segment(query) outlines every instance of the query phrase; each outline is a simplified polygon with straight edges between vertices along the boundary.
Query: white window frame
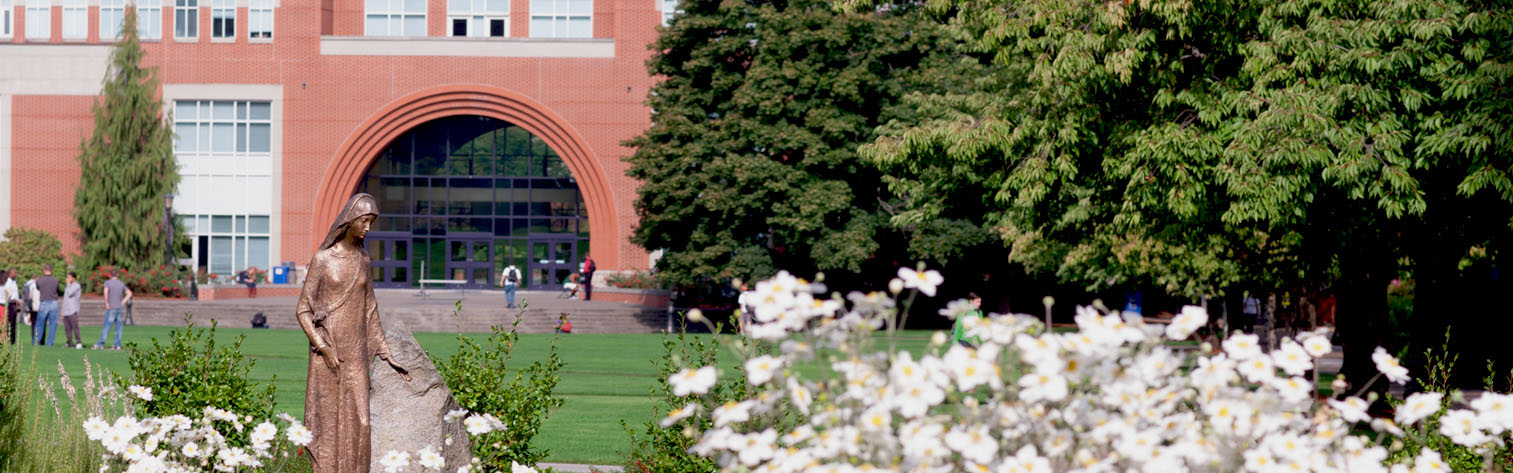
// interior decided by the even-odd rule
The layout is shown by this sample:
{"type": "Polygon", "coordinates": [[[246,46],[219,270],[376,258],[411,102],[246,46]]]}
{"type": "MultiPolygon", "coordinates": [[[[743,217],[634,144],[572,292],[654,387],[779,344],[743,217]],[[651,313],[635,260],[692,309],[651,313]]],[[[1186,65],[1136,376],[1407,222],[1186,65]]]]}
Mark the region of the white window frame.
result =
{"type": "Polygon", "coordinates": [[[198,31],[198,22],[200,6],[200,0],[174,0],[174,38],[177,40],[196,40],[199,38],[198,31]]]}
{"type": "Polygon", "coordinates": [[[248,9],[247,29],[249,41],[272,41],[274,29],[274,0],[249,0],[248,9]]]}
{"type": "Polygon", "coordinates": [[[210,0],[211,4],[210,12],[212,40],[218,40],[223,41],[236,39],[237,13],[236,0],[210,0]],[[219,24],[218,20],[228,20],[219,24]]]}
{"type": "Polygon", "coordinates": [[[593,38],[593,0],[530,0],[530,20],[529,33],[530,37],[547,38],[593,38]],[[575,34],[570,31],[576,21],[583,21],[586,34],[575,34]],[[578,8],[586,3],[587,9],[578,8]]]}
{"type": "Polygon", "coordinates": [[[223,278],[232,277],[248,266],[255,266],[264,271],[270,271],[276,255],[272,252],[271,216],[262,214],[185,214],[176,216],[184,225],[186,235],[191,241],[191,256],[198,266],[198,255],[205,254],[207,259],[206,271],[223,278]],[[252,239],[260,239],[266,242],[268,248],[267,261],[258,262],[249,260],[252,239]],[[224,244],[228,240],[232,244],[231,261],[223,263],[227,266],[218,267],[213,250],[220,244],[224,244]],[[267,219],[269,223],[269,230],[262,232],[251,231],[250,220],[253,216],[267,219]],[[233,226],[230,231],[215,230],[213,223],[218,218],[230,218],[233,226]],[[206,237],[207,247],[200,247],[199,240],[201,236],[206,237]],[[229,269],[229,272],[216,272],[215,269],[229,269]],[[241,254],[237,254],[236,249],[240,242],[241,254]],[[238,261],[244,263],[239,266],[238,261]]]}
{"type": "Polygon", "coordinates": [[[669,25],[670,21],[676,13],[682,13],[677,8],[679,0],[652,0],[655,1],[661,14],[661,25],[665,27],[669,25]]]}
{"type": "Polygon", "coordinates": [[[428,35],[426,0],[365,0],[364,31],[364,36],[386,36],[423,37],[428,35]],[[407,29],[406,25],[417,19],[419,20],[419,31],[412,31],[407,29]],[[383,28],[375,28],[375,20],[382,24],[383,28]],[[399,25],[399,31],[394,30],[395,25],[399,25]]]}
{"type": "Polygon", "coordinates": [[[138,34],[140,39],[151,41],[158,41],[162,39],[162,19],[163,15],[162,6],[164,0],[134,0],[138,23],[138,34]]]}
{"type": "Polygon", "coordinates": [[[466,37],[508,37],[510,28],[509,14],[510,6],[510,0],[448,0],[447,23],[447,36],[457,36],[453,26],[456,21],[466,21],[466,37]],[[491,21],[503,21],[503,30],[501,35],[497,36],[492,35],[491,21]]]}
{"type": "Polygon", "coordinates": [[[11,38],[13,35],[14,25],[14,0],[0,0],[0,38],[11,38]]]}
{"type": "Polygon", "coordinates": [[[98,30],[100,42],[113,42],[121,34],[121,30],[124,25],[126,3],[125,0],[100,0],[98,30]]]}
{"type": "Polygon", "coordinates": [[[51,0],[31,0],[25,5],[26,15],[26,24],[25,39],[47,41],[51,40],[51,0]]]}
{"type": "Polygon", "coordinates": [[[89,12],[89,5],[87,0],[62,0],[61,17],[61,37],[66,40],[84,40],[88,38],[89,28],[88,16],[89,12]]]}
{"type": "MultiPolygon", "coordinates": [[[[175,99],[173,105],[174,154],[182,176],[180,194],[193,198],[184,186],[195,180],[225,179],[244,191],[248,179],[271,179],[274,139],[273,120],[275,113],[273,100],[213,100],[175,99]],[[266,148],[255,152],[251,131],[254,125],[266,126],[268,141],[256,146],[266,148]],[[227,145],[218,147],[214,144],[228,138],[232,141],[227,145]],[[221,133],[219,127],[230,127],[229,136],[221,133]],[[185,134],[194,134],[191,142],[185,142],[185,134]]],[[[274,230],[272,215],[261,213],[191,210],[190,214],[177,215],[185,222],[186,234],[191,237],[193,256],[205,255],[208,269],[230,269],[230,273],[218,272],[221,276],[233,275],[250,264],[266,270],[277,256],[272,237],[274,230]],[[263,239],[268,249],[267,261],[247,262],[253,239],[263,239]],[[231,244],[231,259],[217,268],[213,250],[222,244],[231,244]],[[265,231],[250,231],[249,217],[265,217],[270,224],[265,231]],[[211,223],[214,217],[232,218],[233,226],[229,231],[217,230],[211,223]],[[205,247],[198,244],[201,236],[207,237],[205,247]]],[[[263,190],[271,195],[274,188],[263,190]]],[[[246,196],[235,196],[231,198],[250,198],[246,196]]],[[[199,198],[204,198],[202,187],[199,198]]],[[[224,190],[215,188],[212,193],[224,190]]]]}

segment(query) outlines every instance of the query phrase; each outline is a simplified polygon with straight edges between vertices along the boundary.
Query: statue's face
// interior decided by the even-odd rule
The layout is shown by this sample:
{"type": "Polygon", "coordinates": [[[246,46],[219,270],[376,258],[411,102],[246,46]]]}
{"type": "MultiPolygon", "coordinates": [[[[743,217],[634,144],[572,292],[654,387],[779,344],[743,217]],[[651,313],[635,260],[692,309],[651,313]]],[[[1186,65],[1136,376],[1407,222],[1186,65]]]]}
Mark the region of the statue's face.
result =
{"type": "Polygon", "coordinates": [[[349,238],[364,238],[366,234],[370,229],[375,217],[372,215],[364,215],[353,221],[348,227],[347,234],[349,238]]]}

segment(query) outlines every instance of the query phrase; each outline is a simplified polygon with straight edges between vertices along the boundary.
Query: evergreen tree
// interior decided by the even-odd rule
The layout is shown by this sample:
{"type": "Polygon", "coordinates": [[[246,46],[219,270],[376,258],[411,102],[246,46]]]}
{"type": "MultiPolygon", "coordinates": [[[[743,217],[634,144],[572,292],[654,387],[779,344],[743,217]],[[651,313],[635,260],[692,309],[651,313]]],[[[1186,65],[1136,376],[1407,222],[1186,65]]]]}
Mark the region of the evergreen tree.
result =
{"type": "MultiPolygon", "coordinates": [[[[78,159],[81,173],[75,196],[74,213],[83,250],[83,269],[111,265],[135,269],[155,267],[163,263],[166,255],[163,223],[165,208],[164,197],[174,191],[180,179],[172,150],[173,138],[158,92],[159,82],[153,70],[139,66],[145,54],[139,44],[134,10],[129,8],[121,29],[121,35],[112,51],[101,98],[93,105],[94,127],[92,134],[81,143],[78,159]]],[[[186,242],[175,220],[171,225],[177,242],[186,242]]]]}
{"type": "Polygon", "coordinates": [[[866,14],[849,15],[835,11],[827,0],[694,0],[680,2],[681,12],[651,47],[657,52],[648,64],[651,74],[666,78],[654,87],[647,102],[654,112],[651,128],[626,144],[635,148],[628,174],[642,181],[635,204],[640,220],[633,239],[645,248],[666,250],[657,267],[662,278],[681,286],[705,284],[733,277],[750,279],[770,276],[779,268],[806,275],[824,269],[833,278],[854,274],[870,264],[891,266],[907,260],[908,233],[889,227],[880,174],[858,160],[856,145],[873,140],[875,127],[892,120],[908,120],[912,113],[900,100],[912,90],[946,91],[979,67],[974,59],[960,57],[941,29],[910,2],[891,3],[866,14]]]}

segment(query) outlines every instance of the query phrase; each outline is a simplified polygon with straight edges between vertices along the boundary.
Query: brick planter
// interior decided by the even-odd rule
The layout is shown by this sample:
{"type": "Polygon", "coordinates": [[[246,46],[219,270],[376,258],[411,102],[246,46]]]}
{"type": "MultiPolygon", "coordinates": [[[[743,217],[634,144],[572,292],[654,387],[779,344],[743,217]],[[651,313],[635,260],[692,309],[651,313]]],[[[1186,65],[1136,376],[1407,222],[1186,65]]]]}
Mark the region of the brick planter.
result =
{"type": "MultiPolygon", "coordinates": [[[[214,300],[246,299],[248,295],[246,285],[207,285],[198,287],[198,296],[199,300],[209,301],[214,300]]],[[[299,295],[302,287],[297,285],[285,285],[261,284],[257,286],[258,298],[267,297],[294,297],[299,295]]]]}
{"type": "Polygon", "coordinates": [[[593,290],[593,301],[608,302],[614,302],[653,308],[666,308],[670,302],[670,292],[663,290],[635,289],[606,287],[602,288],[596,285],[593,290]]]}

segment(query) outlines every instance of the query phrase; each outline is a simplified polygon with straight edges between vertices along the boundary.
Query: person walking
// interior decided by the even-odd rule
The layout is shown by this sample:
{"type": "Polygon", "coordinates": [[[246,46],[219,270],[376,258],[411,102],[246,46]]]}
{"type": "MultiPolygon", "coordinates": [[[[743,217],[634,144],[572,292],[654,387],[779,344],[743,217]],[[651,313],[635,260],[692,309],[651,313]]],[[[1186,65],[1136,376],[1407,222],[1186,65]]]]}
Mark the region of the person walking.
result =
{"type": "Polygon", "coordinates": [[[980,337],[968,335],[970,329],[983,319],[983,314],[981,310],[982,298],[974,292],[970,292],[967,296],[971,309],[958,315],[954,323],[952,337],[953,342],[969,347],[978,347],[981,343],[980,337]]]}
{"type": "Polygon", "coordinates": [[[94,347],[96,349],[103,349],[107,336],[110,332],[113,323],[115,327],[115,333],[113,349],[119,350],[121,346],[122,330],[122,314],[124,307],[132,298],[132,292],[118,277],[120,270],[114,268],[110,273],[110,279],[104,283],[104,291],[107,307],[100,337],[94,347]]]}
{"type": "Polygon", "coordinates": [[[46,263],[43,267],[43,275],[35,279],[32,285],[36,298],[38,308],[33,341],[35,345],[53,346],[59,317],[59,282],[53,275],[53,267],[46,263]]]}
{"type": "Polygon", "coordinates": [[[3,312],[5,319],[5,330],[10,344],[14,345],[16,338],[16,325],[17,321],[16,308],[12,302],[15,298],[14,284],[9,276],[9,272],[0,268],[0,312],[3,312]]]}
{"type": "Polygon", "coordinates": [[[66,336],[65,346],[70,346],[76,349],[82,349],[82,338],[80,334],[78,323],[78,315],[80,308],[82,293],[82,287],[78,282],[76,272],[70,271],[66,277],[66,286],[60,306],[60,310],[66,336]]]}
{"type": "Polygon", "coordinates": [[[511,263],[501,273],[499,286],[503,288],[505,292],[507,304],[507,308],[515,308],[515,298],[520,276],[518,268],[511,263]]]}
{"type": "Polygon", "coordinates": [[[591,300],[592,294],[592,285],[593,277],[596,267],[594,260],[590,256],[585,256],[580,281],[583,294],[582,300],[591,300]]]}
{"type": "Polygon", "coordinates": [[[36,339],[38,328],[35,323],[38,310],[40,308],[38,298],[39,294],[35,287],[36,277],[29,278],[21,289],[21,296],[23,316],[27,325],[31,327],[29,336],[34,340],[36,339]]]}

